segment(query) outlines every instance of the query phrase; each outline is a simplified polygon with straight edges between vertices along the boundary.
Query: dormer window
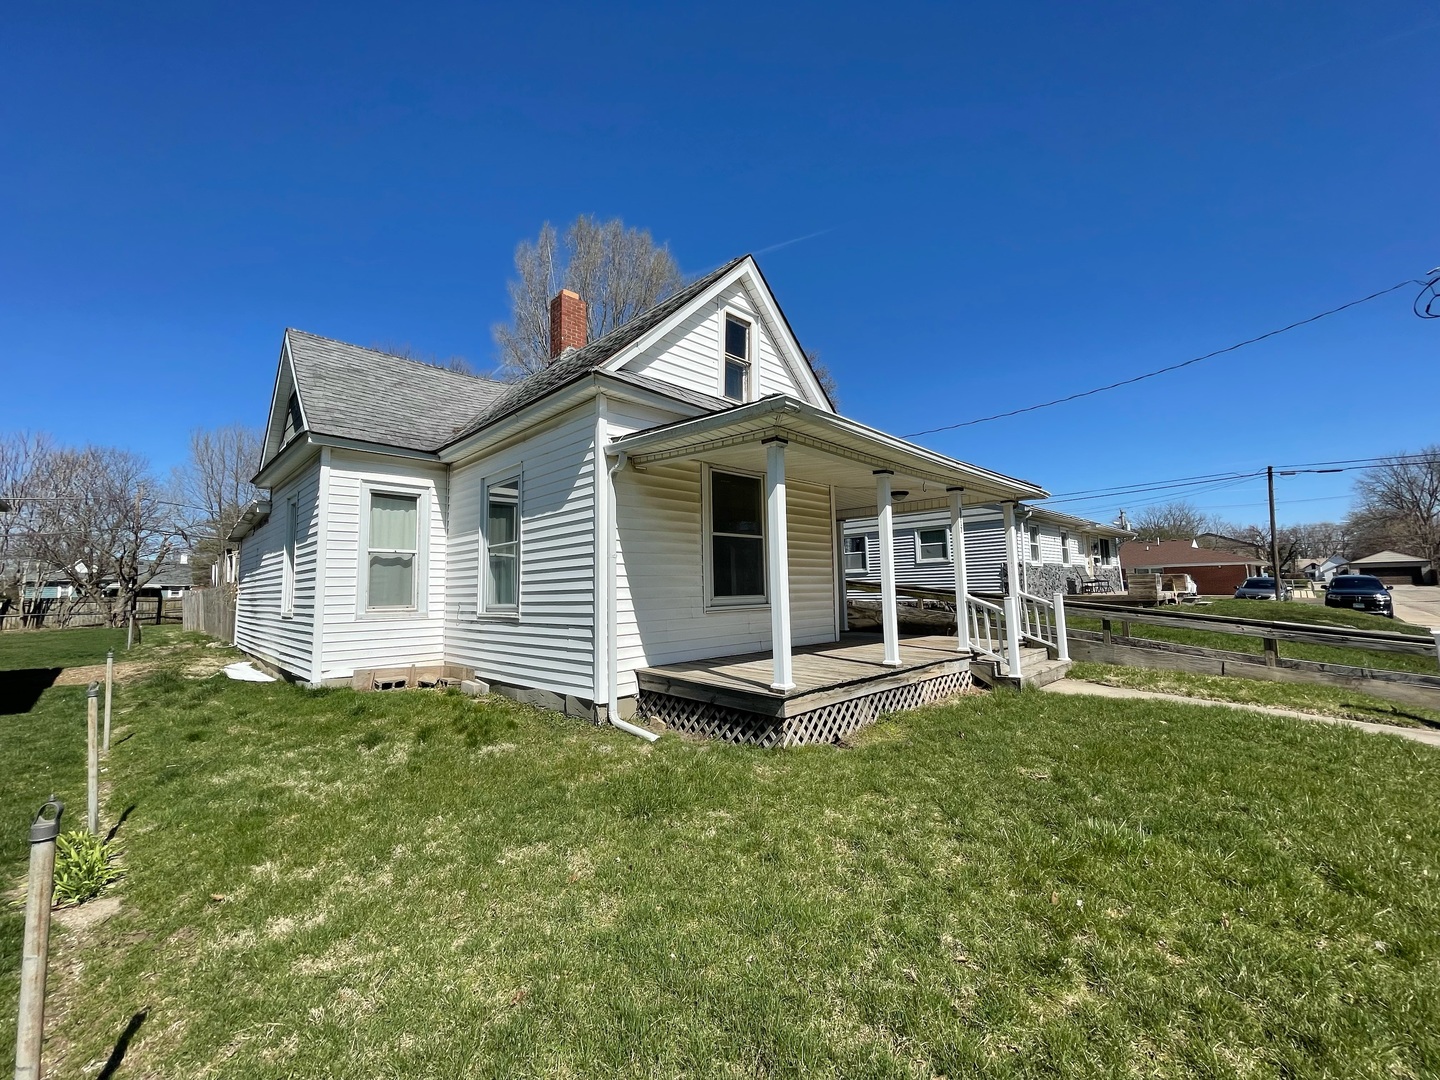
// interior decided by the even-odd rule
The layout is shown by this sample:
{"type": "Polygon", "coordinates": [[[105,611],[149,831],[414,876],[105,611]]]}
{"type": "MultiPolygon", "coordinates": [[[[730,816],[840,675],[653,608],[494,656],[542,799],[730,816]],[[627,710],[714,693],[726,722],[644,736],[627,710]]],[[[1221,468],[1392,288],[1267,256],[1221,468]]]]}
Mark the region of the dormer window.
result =
{"type": "Polygon", "coordinates": [[[724,322],[724,355],[723,394],[728,399],[739,402],[748,401],[750,394],[750,324],[732,315],[726,314],[724,322]]]}

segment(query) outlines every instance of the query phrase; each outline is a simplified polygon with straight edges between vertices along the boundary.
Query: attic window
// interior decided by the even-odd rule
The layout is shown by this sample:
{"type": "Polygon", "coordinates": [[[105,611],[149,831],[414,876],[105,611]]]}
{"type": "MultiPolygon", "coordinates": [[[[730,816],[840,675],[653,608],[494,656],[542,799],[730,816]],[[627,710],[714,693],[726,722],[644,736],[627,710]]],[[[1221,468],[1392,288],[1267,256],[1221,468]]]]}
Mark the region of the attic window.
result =
{"type": "Polygon", "coordinates": [[[727,399],[743,402],[749,399],[750,366],[750,324],[728,313],[725,317],[723,393],[727,399]]]}
{"type": "Polygon", "coordinates": [[[282,437],[282,445],[287,444],[304,429],[297,395],[292,392],[286,406],[285,424],[282,437]]]}

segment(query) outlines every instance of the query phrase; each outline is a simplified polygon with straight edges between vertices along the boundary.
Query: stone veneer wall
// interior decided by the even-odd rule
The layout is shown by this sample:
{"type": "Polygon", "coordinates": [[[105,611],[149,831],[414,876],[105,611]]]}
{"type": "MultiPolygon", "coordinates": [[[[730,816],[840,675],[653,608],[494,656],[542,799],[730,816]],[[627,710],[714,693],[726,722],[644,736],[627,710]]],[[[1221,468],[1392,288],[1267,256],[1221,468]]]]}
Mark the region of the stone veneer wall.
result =
{"type": "MultiPolygon", "coordinates": [[[[1082,563],[1066,564],[1025,565],[1022,569],[1022,580],[1026,582],[1026,591],[1033,595],[1048,599],[1057,591],[1071,593],[1070,581],[1078,582],[1087,576],[1087,567],[1082,563]]],[[[1109,582],[1110,591],[1120,591],[1121,573],[1119,566],[1099,567],[1095,575],[1098,581],[1109,582]]]]}

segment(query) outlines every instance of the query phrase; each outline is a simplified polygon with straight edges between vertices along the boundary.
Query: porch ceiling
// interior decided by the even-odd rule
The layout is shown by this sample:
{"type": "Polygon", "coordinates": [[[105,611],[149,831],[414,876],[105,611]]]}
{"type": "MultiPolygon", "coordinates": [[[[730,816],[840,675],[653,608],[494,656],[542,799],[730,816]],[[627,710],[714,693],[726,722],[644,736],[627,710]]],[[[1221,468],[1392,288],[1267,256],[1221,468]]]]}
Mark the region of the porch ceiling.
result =
{"type": "Polygon", "coordinates": [[[611,442],[608,453],[624,452],[638,469],[654,463],[702,458],[709,463],[763,473],[765,465],[764,441],[773,437],[788,441],[785,468],[787,478],[835,487],[836,514],[842,518],[876,513],[876,469],[893,471],[892,491],[908,493],[893,504],[899,512],[948,506],[947,487],[963,487],[969,503],[1045,497],[1044,490],[1030,483],[961,462],[814,407],[796,399],[777,395],[754,403],[624,436],[611,442]]]}

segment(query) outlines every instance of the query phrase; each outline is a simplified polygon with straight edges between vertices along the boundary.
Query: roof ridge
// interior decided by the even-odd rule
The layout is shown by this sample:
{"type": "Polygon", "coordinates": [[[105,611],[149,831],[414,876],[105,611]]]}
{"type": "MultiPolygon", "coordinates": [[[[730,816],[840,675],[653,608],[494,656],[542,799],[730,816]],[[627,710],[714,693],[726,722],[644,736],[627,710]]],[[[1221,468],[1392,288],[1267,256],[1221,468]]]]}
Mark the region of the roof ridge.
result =
{"type": "Polygon", "coordinates": [[[421,367],[475,381],[497,386],[505,386],[514,385],[504,381],[458,371],[421,360],[365,346],[294,327],[285,327],[285,333],[302,335],[306,337],[383,357],[400,361],[421,367]]]}

